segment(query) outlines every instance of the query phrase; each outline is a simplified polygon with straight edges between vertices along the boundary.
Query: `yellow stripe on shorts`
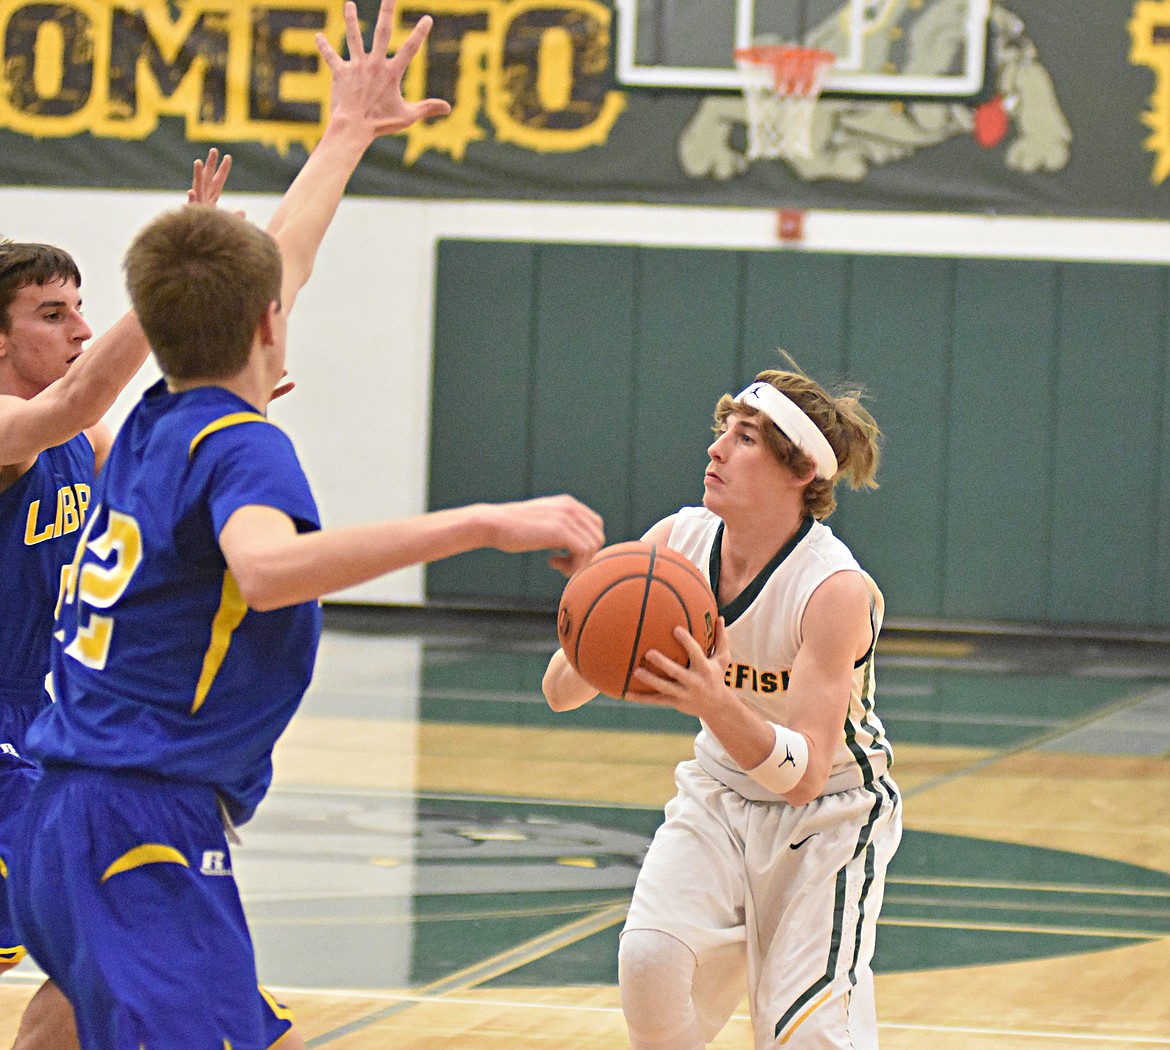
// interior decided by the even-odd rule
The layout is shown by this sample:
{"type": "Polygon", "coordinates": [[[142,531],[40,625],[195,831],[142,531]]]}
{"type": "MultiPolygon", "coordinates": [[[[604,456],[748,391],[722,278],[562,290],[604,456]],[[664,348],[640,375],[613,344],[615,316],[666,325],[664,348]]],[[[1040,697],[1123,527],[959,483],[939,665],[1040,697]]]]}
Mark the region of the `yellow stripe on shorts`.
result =
{"type": "Polygon", "coordinates": [[[270,992],[261,985],[258,985],[258,989],[262,997],[266,1001],[274,1016],[281,1020],[286,1020],[291,1023],[294,1019],[293,1011],[277,1002],[270,992]]]}
{"type": "Polygon", "coordinates": [[[109,865],[100,880],[103,883],[113,876],[139,867],[159,863],[174,863],[186,867],[190,866],[183,854],[172,846],[156,843],[145,843],[131,849],[109,865]]]}
{"type": "Polygon", "coordinates": [[[18,964],[26,956],[26,950],[22,944],[11,948],[0,948],[0,963],[6,966],[18,964]]]}

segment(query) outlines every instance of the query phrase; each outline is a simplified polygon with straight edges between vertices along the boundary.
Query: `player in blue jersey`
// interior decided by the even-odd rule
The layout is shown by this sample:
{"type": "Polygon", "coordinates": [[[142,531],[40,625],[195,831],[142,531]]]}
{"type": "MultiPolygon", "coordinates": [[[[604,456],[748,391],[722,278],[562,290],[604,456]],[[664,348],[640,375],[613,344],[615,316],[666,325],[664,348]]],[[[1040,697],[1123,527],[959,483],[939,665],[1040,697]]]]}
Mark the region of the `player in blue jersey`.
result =
{"type": "MultiPolygon", "coordinates": [[[[228,1047],[252,1050],[272,1045],[268,1004],[257,990],[254,956],[231,870],[230,825],[248,820],[270,784],[271,752],[310,680],[320,628],[319,597],[391,571],[483,546],[512,551],[551,549],[553,565],[570,575],[604,542],[600,517],[569,496],[450,509],[401,520],[324,531],[291,442],[263,413],[284,367],[287,312],[306,272],[289,265],[273,239],[235,215],[192,207],[155,221],[135,240],[126,262],[131,297],[165,378],[149,390],[125,422],[89,501],[89,513],[62,591],[52,661],[58,701],[29,727],[26,750],[44,769],[26,810],[9,877],[15,915],[32,955],[71,998],[84,1048],[228,1047]]],[[[425,18],[394,60],[385,60],[393,5],[383,2],[369,55],[363,49],[354,5],[345,7],[351,61],[343,62],[322,38],[317,42],[334,75],[334,126],[362,125],[372,134],[401,129],[422,114],[417,107],[380,105],[378,84],[396,85],[430,25],[425,18]],[[360,117],[344,117],[346,92],[368,100],[360,117]],[[365,70],[384,65],[390,70],[374,81],[365,70]]],[[[301,1045],[295,1030],[286,1032],[281,1048],[301,1045]]]]}
{"type": "MultiPolygon", "coordinates": [[[[6,876],[6,835],[36,774],[22,752],[25,727],[48,700],[44,687],[50,627],[64,564],[70,559],[89,503],[94,478],[113,437],[99,421],[146,357],[149,347],[133,312],[83,354],[82,346],[92,333],[80,314],[79,275],[73,261],[56,249],[10,244],[0,254],[0,515],[0,542],[9,579],[20,583],[3,593],[0,660],[0,680],[0,876],[6,876]]],[[[349,178],[366,149],[378,137],[450,110],[441,99],[409,104],[402,99],[400,85],[405,68],[430,28],[425,18],[395,57],[386,57],[391,9],[385,3],[379,19],[380,55],[365,54],[354,13],[347,10],[347,34],[352,58],[344,63],[329,51],[333,77],[331,116],[322,139],[282,201],[268,227],[282,254],[286,309],[311,272],[315,255],[349,178]]],[[[15,1044],[21,1050],[63,1049],[76,1044],[70,1006],[50,980],[32,997],[15,1044]]],[[[231,163],[212,151],[207,164],[197,161],[190,203],[215,203],[231,163]]],[[[6,905],[0,907],[0,973],[18,961],[24,952],[8,921],[6,905]]],[[[269,1008],[270,1042],[290,1027],[269,1008]]],[[[281,1047],[291,1050],[299,1043],[286,1035],[281,1047]]]]}
{"type": "MultiPolygon", "coordinates": [[[[46,689],[52,619],[64,567],[70,562],[84,520],[95,477],[112,443],[112,432],[100,419],[146,358],[149,346],[133,312],[124,317],[88,350],[82,349],[93,333],[81,313],[81,275],[73,258],[59,247],[0,240],[0,553],[7,583],[0,593],[0,974],[16,965],[25,954],[8,912],[5,861],[12,828],[35,779],[35,767],[23,756],[25,731],[33,718],[51,702],[46,689]]],[[[16,1050],[63,1049],[76,1045],[70,1006],[51,981],[37,991],[22,1019],[16,1050]]],[[[230,169],[230,157],[221,164],[214,149],[206,162],[196,161],[189,202],[214,205],[230,169]]]]}

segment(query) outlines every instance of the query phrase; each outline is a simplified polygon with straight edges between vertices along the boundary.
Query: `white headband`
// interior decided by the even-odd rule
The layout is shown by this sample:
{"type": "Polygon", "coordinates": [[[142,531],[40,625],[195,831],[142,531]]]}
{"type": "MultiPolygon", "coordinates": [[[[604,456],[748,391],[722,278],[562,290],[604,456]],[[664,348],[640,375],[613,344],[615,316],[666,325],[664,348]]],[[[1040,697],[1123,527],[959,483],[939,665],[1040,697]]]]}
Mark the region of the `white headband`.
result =
{"type": "Polygon", "coordinates": [[[735,401],[755,408],[767,415],[781,432],[798,448],[812,459],[816,467],[816,477],[829,480],[837,475],[838,462],[828,441],[820,429],[804,411],[776,387],[764,382],[755,382],[735,397],[735,401]]]}

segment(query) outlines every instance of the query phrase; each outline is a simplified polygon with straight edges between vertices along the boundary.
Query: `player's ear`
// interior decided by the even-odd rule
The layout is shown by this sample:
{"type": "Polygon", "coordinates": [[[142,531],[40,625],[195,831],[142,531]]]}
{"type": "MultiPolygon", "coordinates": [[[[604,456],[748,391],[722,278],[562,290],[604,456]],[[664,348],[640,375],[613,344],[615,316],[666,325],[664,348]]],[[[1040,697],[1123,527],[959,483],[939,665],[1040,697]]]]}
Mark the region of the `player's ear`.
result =
{"type": "Polygon", "coordinates": [[[276,318],[280,311],[280,303],[275,300],[269,304],[261,318],[257,331],[257,335],[263,345],[274,345],[276,341],[276,318]]]}
{"type": "Polygon", "coordinates": [[[802,474],[797,474],[793,472],[795,478],[798,484],[805,486],[811,483],[816,477],[816,473],[817,469],[815,464],[809,466],[807,470],[802,474]]]}

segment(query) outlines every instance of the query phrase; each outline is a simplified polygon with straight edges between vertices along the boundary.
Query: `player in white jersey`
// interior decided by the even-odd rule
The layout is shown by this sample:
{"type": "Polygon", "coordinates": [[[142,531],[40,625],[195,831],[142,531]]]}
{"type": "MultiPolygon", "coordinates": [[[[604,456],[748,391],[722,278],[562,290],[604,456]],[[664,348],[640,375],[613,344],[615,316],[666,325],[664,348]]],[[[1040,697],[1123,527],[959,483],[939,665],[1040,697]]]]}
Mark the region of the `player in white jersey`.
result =
{"type": "MultiPolygon", "coordinates": [[[[747,991],[757,1050],[782,1046],[791,1050],[877,1047],[871,959],[887,867],[901,837],[901,796],[888,774],[892,754],[874,707],[874,650],[884,611],[881,592],[823,521],[835,508],[835,483],[875,487],[880,431],[855,392],[833,395],[799,371],[767,371],[739,395],[719,400],[702,507],[683,509],[653,526],[644,538],[680,551],[708,574],[722,613],[711,658],[680,628],[688,667],[653,652],[634,676],[646,692],[629,699],[675,707],[702,720],[693,760],[678,765],[675,795],[639,873],[618,956],[622,1003],[633,1050],[697,1050],[715,1038],[747,991]]],[[[597,694],[557,651],[544,677],[544,691],[553,710],[573,710],[597,694]]]]}

